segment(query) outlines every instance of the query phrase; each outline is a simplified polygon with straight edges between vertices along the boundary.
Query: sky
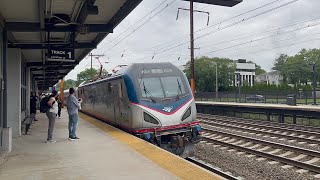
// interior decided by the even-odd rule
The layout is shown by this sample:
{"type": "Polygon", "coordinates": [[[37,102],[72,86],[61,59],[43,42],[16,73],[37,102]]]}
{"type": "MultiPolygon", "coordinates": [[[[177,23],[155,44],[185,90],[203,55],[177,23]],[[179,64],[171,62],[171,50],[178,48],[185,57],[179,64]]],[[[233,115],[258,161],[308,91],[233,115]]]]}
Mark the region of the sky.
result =
{"type": "MultiPolygon", "coordinates": [[[[246,59],[261,65],[263,69],[270,71],[273,66],[274,60],[282,53],[290,55],[296,54],[303,48],[320,48],[320,15],[318,12],[320,8],[320,0],[243,0],[243,2],[233,7],[227,7],[203,4],[201,3],[194,3],[194,10],[204,11],[204,13],[194,12],[194,20],[195,56],[221,57],[228,58],[235,60],[240,59],[246,59]],[[207,25],[208,19],[208,14],[209,12],[209,22],[207,25]]],[[[189,11],[179,10],[178,19],[177,16],[178,8],[189,8],[189,2],[178,0],[144,0],[115,28],[113,33],[108,35],[91,53],[98,55],[105,55],[99,59],[102,63],[104,68],[109,72],[118,65],[127,64],[138,62],[170,62],[178,66],[186,64],[190,59],[190,26],[189,11]]],[[[86,57],[64,79],[76,79],[78,73],[90,67],[90,58],[86,57]]],[[[93,68],[99,69],[99,63],[95,58],[93,61],[93,68]]]]}

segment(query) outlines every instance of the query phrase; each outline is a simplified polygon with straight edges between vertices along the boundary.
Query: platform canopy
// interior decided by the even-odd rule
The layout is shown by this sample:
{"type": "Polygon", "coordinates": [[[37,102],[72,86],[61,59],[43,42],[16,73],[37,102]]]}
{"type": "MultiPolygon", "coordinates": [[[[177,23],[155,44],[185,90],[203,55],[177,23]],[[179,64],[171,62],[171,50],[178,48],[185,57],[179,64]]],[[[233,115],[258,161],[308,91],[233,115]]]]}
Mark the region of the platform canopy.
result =
{"type": "MultiPolygon", "coordinates": [[[[200,3],[210,4],[215,5],[224,6],[231,7],[237,5],[237,4],[242,2],[244,0],[193,0],[193,2],[200,3]]],[[[183,0],[186,1],[191,1],[189,0],[183,0]]]]}
{"type": "Polygon", "coordinates": [[[55,84],[66,75],[93,49],[110,33],[112,33],[114,29],[142,0],[0,0],[0,23],[3,24],[7,32],[8,40],[8,48],[18,48],[22,49],[22,57],[32,72],[37,84],[40,89],[46,89],[55,84]]]}

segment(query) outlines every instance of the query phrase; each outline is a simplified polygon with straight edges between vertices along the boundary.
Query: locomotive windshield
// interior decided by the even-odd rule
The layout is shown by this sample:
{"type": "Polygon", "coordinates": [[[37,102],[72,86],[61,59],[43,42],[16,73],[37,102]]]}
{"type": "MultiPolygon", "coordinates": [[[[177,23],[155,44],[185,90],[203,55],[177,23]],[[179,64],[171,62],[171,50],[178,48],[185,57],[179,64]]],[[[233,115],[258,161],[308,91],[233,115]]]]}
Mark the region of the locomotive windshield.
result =
{"type": "Polygon", "coordinates": [[[139,82],[142,95],[143,98],[170,98],[179,96],[186,93],[185,87],[181,77],[179,76],[167,76],[163,77],[147,77],[139,79],[139,82]]]}

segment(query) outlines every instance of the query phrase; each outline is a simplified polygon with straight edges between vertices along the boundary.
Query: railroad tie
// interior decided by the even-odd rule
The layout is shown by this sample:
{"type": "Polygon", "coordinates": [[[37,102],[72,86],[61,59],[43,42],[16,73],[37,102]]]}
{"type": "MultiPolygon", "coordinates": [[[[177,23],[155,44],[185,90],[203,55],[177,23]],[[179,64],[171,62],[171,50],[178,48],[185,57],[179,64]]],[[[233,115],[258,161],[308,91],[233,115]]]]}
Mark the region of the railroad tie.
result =
{"type": "Polygon", "coordinates": [[[320,174],[318,174],[313,177],[318,178],[320,179],[320,174]]]}
{"type": "Polygon", "coordinates": [[[252,142],[248,142],[239,146],[244,147],[252,144],[252,142]]]}
{"type": "Polygon", "coordinates": [[[267,153],[269,154],[275,154],[283,150],[281,149],[276,149],[270,152],[267,153]]]}
{"type": "Polygon", "coordinates": [[[283,167],[281,168],[288,169],[294,167],[290,165],[284,165],[280,167],[283,167]]]}
{"type": "Polygon", "coordinates": [[[237,141],[233,143],[230,143],[234,145],[235,145],[245,142],[242,140],[238,140],[240,141],[237,141]]]}
{"type": "Polygon", "coordinates": [[[224,142],[229,143],[231,143],[237,140],[235,139],[231,139],[224,142]]]}
{"type": "Polygon", "coordinates": [[[298,142],[298,144],[306,144],[308,142],[301,141],[303,142],[298,142]]]}
{"type": "Polygon", "coordinates": [[[295,160],[297,161],[306,157],[307,157],[307,155],[301,154],[293,158],[290,159],[295,160]]]}
{"type": "Polygon", "coordinates": [[[266,158],[258,158],[255,160],[260,161],[262,161],[268,159],[266,158]]]}
{"type": "Polygon", "coordinates": [[[312,164],[318,162],[320,159],[320,158],[314,158],[310,160],[305,162],[307,164],[312,164]]]}
{"type": "MultiPolygon", "coordinates": [[[[306,139],[315,139],[315,136],[311,136],[306,139]]],[[[319,140],[319,142],[320,142],[320,141],[319,140]]]]}
{"type": "Polygon", "coordinates": [[[301,174],[304,173],[309,172],[309,170],[301,169],[297,170],[296,172],[301,174]]]}
{"type": "Polygon", "coordinates": [[[294,153],[292,151],[288,151],[284,153],[278,156],[282,157],[285,157],[294,153]]]}
{"type": "Polygon", "coordinates": [[[279,162],[277,161],[269,161],[268,163],[272,165],[277,164],[279,164],[279,162]]]}
{"type": "Polygon", "coordinates": [[[255,144],[254,146],[248,147],[246,148],[250,149],[254,149],[262,145],[258,144],[255,144]]]}
{"type": "Polygon", "coordinates": [[[266,146],[262,148],[257,150],[258,151],[264,151],[270,149],[270,146],[266,146]]]}
{"type": "Polygon", "coordinates": [[[291,143],[293,142],[296,142],[298,140],[293,139],[291,140],[287,141],[291,143]]]}

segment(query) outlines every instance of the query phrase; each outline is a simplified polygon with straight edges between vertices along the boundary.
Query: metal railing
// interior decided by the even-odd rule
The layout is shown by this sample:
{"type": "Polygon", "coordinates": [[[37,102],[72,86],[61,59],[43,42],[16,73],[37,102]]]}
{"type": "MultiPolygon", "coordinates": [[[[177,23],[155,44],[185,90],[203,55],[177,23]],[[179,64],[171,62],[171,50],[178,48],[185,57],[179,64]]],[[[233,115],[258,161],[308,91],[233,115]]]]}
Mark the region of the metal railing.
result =
{"type": "MultiPolygon", "coordinates": [[[[295,96],[296,100],[296,104],[303,104],[308,105],[313,104],[313,92],[311,91],[302,91],[298,92],[292,91],[242,91],[239,97],[239,91],[226,91],[224,92],[219,92],[218,94],[218,98],[216,98],[216,93],[214,92],[199,92],[195,93],[195,97],[197,101],[205,101],[226,102],[230,102],[253,103],[257,103],[280,104],[286,104],[289,102],[287,101],[289,96],[295,96]]],[[[320,102],[320,96],[317,97],[317,102],[320,102]]]]}

